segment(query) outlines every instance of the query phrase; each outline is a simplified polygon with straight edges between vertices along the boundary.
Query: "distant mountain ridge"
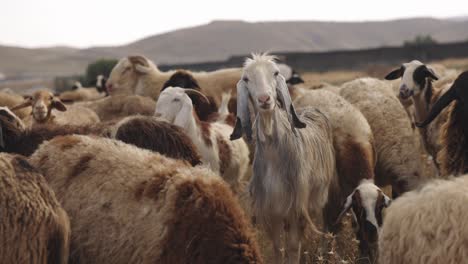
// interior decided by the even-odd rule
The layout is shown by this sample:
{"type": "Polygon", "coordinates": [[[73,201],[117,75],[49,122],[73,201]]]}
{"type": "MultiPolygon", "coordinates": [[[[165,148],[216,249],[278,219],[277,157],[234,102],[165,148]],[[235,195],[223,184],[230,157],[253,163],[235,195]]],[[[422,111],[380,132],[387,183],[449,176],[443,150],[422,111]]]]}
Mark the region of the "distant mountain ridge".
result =
{"type": "Polygon", "coordinates": [[[468,40],[468,16],[465,20],[458,17],[454,19],[445,19],[419,18],[372,22],[331,22],[309,21],[274,22],[263,22],[251,23],[240,21],[214,21],[208,24],[194,27],[181,29],[148,37],[123,46],[111,47],[96,47],[85,49],[78,49],[67,47],[58,47],[34,49],[0,46],[0,71],[8,75],[47,76],[78,74],[83,73],[84,69],[88,63],[102,57],[109,58],[120,58],[129,54],[143,54],[158,63],[168,64],[175,63],[188,63],[223,60],[233,55],[242,55],[262,51],[281,52],[294,51],[309,52],[357,49],[387,46],[399,46],[406,40],[412,40],[417,34],[430,35],[440,43],[468,40]]]}

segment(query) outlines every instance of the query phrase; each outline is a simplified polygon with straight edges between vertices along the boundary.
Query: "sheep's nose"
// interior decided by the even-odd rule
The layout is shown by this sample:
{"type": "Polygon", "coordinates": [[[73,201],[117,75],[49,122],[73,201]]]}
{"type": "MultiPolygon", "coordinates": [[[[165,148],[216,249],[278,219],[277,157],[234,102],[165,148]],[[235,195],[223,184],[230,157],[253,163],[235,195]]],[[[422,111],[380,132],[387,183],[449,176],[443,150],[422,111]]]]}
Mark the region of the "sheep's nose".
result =
{"type": "Polygon", "coordinates": [[[110,92],[111,91],[113,87],[112,83],[108,82],[107,81],[105,85],[108,92],[110,92]]]}
{"type": "Polygon", "coordinates": [[[263,103],[268,103],[270,100],[270,96],[268,95],[260,95],[258,98],[258,100],[259,102],[265,104],[263,103]]]}
{"type": "Polygon", "coordinates": [[[409,98],[412,94],[412,91],[406,86],[408,85],[402,84],[400,87],[400,89],[399,94],[400,98],[405,99],[409,98]]]}

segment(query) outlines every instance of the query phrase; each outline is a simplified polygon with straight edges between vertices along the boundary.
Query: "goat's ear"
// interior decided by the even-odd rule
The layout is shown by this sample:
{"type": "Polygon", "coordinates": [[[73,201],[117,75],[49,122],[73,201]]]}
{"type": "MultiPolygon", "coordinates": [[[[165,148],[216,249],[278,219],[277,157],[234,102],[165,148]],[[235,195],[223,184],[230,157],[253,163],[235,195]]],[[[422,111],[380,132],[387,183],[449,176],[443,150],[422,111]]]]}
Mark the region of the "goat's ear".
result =
{"type": "Polygon", "coordinates": [[[384,207],[387,207],[385,208],[389,207],[392,201],[391,198],[390,198],[382,192],[382,193],[384,200],[384,207]]]}
{"type": "Polygon", "coordinates": [[[55,96],[52,101],[52,107],[58,110],[58,111],[62,111],[63,112],[67,110],[66,106],[63,103],[59,98],[55,98],[55,96]]]}
{"type": "Polygon", "coordinates": [[[404,68],[402,67],[399,68],[394,70],[387,74],[385,77],[386,80],[394,80],[402,77],[404,73],[404,68]]]}
{"type": "Polygon", "coordinates": [[[277,89],[276,87],[278,98],[281,102],[288,115],[288,118],[291,125],[291,129],[295,132],[295,128],[305,128],[306,124],[300,120],[296,113],[295,109],[293,105],[292,100],[289,93],[288,87],[284,78],[284,77],[279,74],[278,73],[277,80],[277,89]]]}
{"type": "Polygon", "coordinates": [[[237,115],[235,127],[232,134],[230,136],[230,140],[235,140],[241,138],[244,132],[248,141],[252,141],[252,129],[250,117],[249,102],[249,94],[247,86],[245,81],[241,79],[237,84],[237,115]]]}
{"type": "Polygon", "coordinates": [[[337,218],[334,225],[340,224],[339,223],[343,217],[349,210],[351,207],[353,203],[353,197],[356,191],[355,191],[349,195],[346,199],[346,200],[343,205],[342,210],[337,218]]]}
{"type": "Polygon", "coordinates": [[[174,120],[174,125],[176,125],[180,127],[185,127],[187,123],[187,122],[192,116],[193,107],[191,99],[190,99],[187,94],[183,100],[182,98],[183,104],[181,110],[177,114],[174,120]]]}

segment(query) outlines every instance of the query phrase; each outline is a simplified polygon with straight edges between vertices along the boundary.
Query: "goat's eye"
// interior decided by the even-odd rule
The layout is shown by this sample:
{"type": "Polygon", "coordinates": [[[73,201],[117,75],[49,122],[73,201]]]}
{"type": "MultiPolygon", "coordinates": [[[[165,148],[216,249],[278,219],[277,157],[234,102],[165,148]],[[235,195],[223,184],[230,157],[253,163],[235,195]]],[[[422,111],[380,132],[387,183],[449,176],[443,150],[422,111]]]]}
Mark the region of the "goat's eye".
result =
{"type": "Polygon", "coordinates": [[[275,77],[279,75],[279,72],[277,70],[274,74],[275,77]]]}
{"type": "Polygon", "coordinates": [[[245,78],[244,76],[243,81],[247,83],[249,80],[246,76],[245,78]]]}

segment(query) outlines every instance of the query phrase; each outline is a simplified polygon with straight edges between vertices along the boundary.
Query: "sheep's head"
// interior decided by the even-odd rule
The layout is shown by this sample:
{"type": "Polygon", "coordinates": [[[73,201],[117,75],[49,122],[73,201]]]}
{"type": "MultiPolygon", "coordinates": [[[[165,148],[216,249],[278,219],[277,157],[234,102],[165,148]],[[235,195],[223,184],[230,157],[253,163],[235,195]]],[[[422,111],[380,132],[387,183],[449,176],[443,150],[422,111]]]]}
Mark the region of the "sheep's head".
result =
{"type": "Polygon", "coordinates": [[[389,206],[392,200],[387,196],[370,180],[365,179],[361,181],[360,185],[347,197],[336,223],[338,223],[345,214],[347,212],[351,209],[357,225],[357,231],[356,229],[357,236],[360,241],[360,246],[361,254],[368,255],[374,260],[378,238],[378,234],[383,221],[382,214],[383,209],[389,206]]]}
{"type": "Polygon", "coordinates": [[[167,87],[160,95],[156,104],[155,116],[156,114],[163,118],[172,123],[181,127],[184,127],[188,120],[192,118],[193,108],[192,101],[191,97],[198,97],[204,100],[209,104],[209,100],[203,94],[196,90],[190,89],[185,89],[178,87],[167,87]]]}
{"type": "Polygon", "coordinates": [[[5,149],[7,141],[17,136],[20,132],[24,131],[25,127],[21,119],[14,114],[8,107],[0,107],[0,148],[5,149]]]}
{"type": "Polygon", "coordinates": [[[105,86],[106,86],[106,84],[107,80],[105,76],[101,74],[102,75],[98,75],[96,81],[96,90],[100,93],[104,92],[107,96],[108,93],[105,86]]]}
{"type": "Polygon", "coordinates": [[[21,104],[11,109],[15,110],[30,106],[32,106],[32,114],[34,119],[39,122],[44,122],[50,119],[51,115],[52,109],[56,109],[59,111],[66,111],[66,107],[60,99],[56,97],[51,93],[44,90],[40,90],[35,92],[32,96],[26,96],[25,101],[21,104]]]}
{"type": "Polygon", "coordinates": [[[78,90],[76,89],[82,88],[82,84],[78,81],[76,81],[73,85],[71,89],[74,90],[78,90]]]}
{"type": "Polygon", "coordinates": [[[445,108],[450,105],[451,102],[455,100],[460,103],[456,106],[460,108],[463,115],[463,120],[461,124],[468,135],[468,126],[465,118],[468,117],[468,70],[459,75],[450,88],[435,102],[430,111],[426,120],[421,123],[417,123],[416,126],[420,127],[424,127],[431,123],[442,111],[445,108]]]}
{"type": "Polygon", "coordinates": [[[426,86],[426,82],[429,82],[433,80],[438,80],[438,78],[435,74],[434,71],[419,61],[415,60],[408,63],[404,63],[400,68],[394,70],[387,75],[384,79],[390,80],[394,80],[402,77],[400,88],[399,96],[403,99],[407,99],[412,96],[420,94],[426,86]]]}
{"type": "Polygon", "coordinates": [[[106,87],[109,94],[132,94],[134,93],[140,77],[147,74],[152,71],[157,69],[155,65],[151,61],[146,58],[142,56],[130,56],[121,59],[115,66],[112,70],[110,74],[109,78],[106,83],[106,87]]]}
{"type": "Polygon", "coordinates": [[[271,112],[277,107],[279,107],[287,112],[288,118],[291,124],[292,130],[305,127],[305,123],[299,120],[297,116],[291,100],[287,85],[284,77],[280,74],[279,69],[275,62],[275,56],[263,55],[253,55],[252,59],[247,59],[244,66],[242,78],[237,85],[237,117],[236,126],[230,140],[239,139],[245,131],[247,139],[251,139],[251,124],[248,104],[250,99],[257,112],[261,114],[271,112]]]}

